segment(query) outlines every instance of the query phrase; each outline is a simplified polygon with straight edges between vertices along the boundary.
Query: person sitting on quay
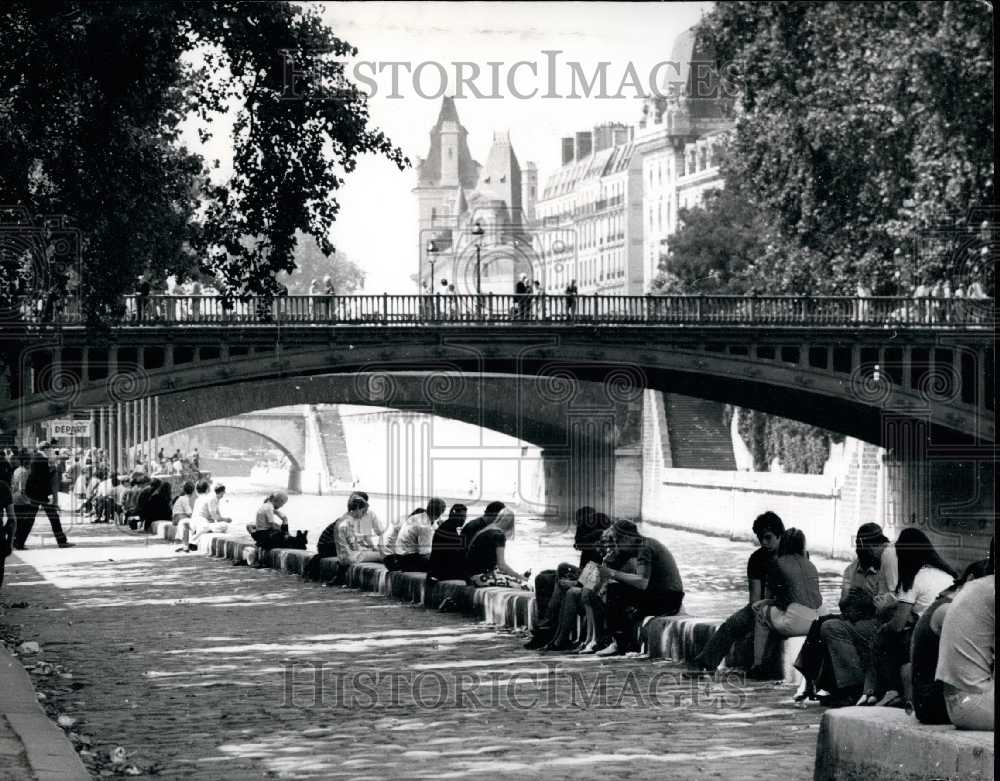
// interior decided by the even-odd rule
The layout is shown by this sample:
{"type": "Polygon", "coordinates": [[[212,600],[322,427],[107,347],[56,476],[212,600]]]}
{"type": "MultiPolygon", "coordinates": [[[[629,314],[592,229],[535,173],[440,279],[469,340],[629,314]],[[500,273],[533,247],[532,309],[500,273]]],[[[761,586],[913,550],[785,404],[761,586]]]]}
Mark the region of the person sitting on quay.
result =
{"type": "Polygon", "coordinates": [[[353,493],[365,502],[365,510],[363,514],[354,518],[353,524],[353,530],[360,544],[364,549],[374,551],[384,556],[384,538],[386,530],[386,524],[370,509],[369,496],[366,492],[357,490],[353,493]]]}
{"type": "MultiPolygon", "coordinates": [[[[715,671],[735,643],[753,636],[757,618],[752,606],[766,597],[765,589],[768,571],[777,554],[780,540],[785,530],[782,519],[775,512],[767,511],[753,520],[752,529],[760,545],[750,556],[747,563],[747,574],[749,601],[745,606],[725,620],[716,630],[713,636],[701,651],[689,664],[689,668],[696,671],[715,671]]],[[[765,658],[764,663],[769,663],[769,659],[765,658]]]]}
{"type": "Polygon", "coordinates": [[[385,557],[386,567],[391,571],[426,572],[431,554],[436,523],[446,509],[446,503],[441,499],[436,497],[429,500],[425,512],[408,516],[395,540],[394,553],[385,557]]]}
{"type": "Polygon", "coordinates": [[[97,471],[99,482],[95,491],[93,505],[95,518],[91,523],[108,523],[116,514],[115,489],[118,484],[118,478],[116,474],[109,474],[106,468],[100,467],[97,471]]]}
{"type": "Polygon", "coordinates": [[[988,558],[969,565],[953,587],[945,590],[924,612],[914,627],[911,651],[911,681],[913,713],[919,722],[929,724],[951,724],[944,694],[944,684],[935,677],[939,660],[940,638],[944,620],[954,599],[963,587],[973,580],[994,574],[994,544],[991,539],[990,554],[988,558]]]}
{"type": "Polygon", "coordinates": [[[467,506],[463,504],[456,504],[451,507],[448,517],[438,525],[433,534],[430,557],[427,565],[427,574],[425,586],[425,606],[443,610],[449,607],[448,597],[436,606],[429,603],[434,584],[444,581],[456,581],[465,582],[466,568],[466,558],[460,531],[466,520],[467,514],[467,506]]]}
{"type": "Polygon", "coordinates": [[[127,522],[138,519],[138,500],[141,493],[150,479],[144,473],[137,471],[133,471],[129,482],[129,486],[125,494],[123,502],[123,522],[127,522]]]}
{"type": "Polygon", "coordinates": [[[194,504],[196,500],[195,491],[195,482],[188,480],[183,484],[181,494],[176,498],[172,507],[171,518],[175,526],[174,533],[174,540],[180,539],[184,543],[179,547],[174,552],[190,553],[190,547],[188,543],[193,522],[194,504]]]}
{"type": "MultiPolygon", "coordinates": [[[[326,558],[337,558],[337,552],[336,541],[340,519],[339,518],[324,528],[317,542],[317,554],[310,559],[303,572],[303,578],[311,580],[319,580],[321,573],[322,560],[326,558]]],[[[328,581],[323,585],[330,586],[335,584],[336,576],[328,581]]]]}
{"type": "Polygon", "coordinates": [[[819,576],[806,551],[806,538],[801,530],[790,528],[783,533],[780,540],[777,558],[770,564],[766,587],[771,596],[755,603],[753,607],[757,620],[754,632],[754,664],[748,672],[750,678],[767,679],[771,672],[763,666],[764,659],[770,659],[777,649],[776,645],[781,638],[807,635],[813,623],[819,617],[823,602],[819,587],[819,576]]]}
{"type": "MultiPolygon", "coordinates": [[[[814,646],[810,644],[808,637],[796,665],[806,678],[814,681],[813,688],[827,690],[827,697],[818,697],[824,705],[835,707],[854,704],[865,690],[871,650],[879,623],[888,620],[894,612],[896,604],[895,593],[898,583],[898,566],[895,549],[878,524],[867,523],[858,528],[855,539],[857,559],[845,569],[840,602],[841,616],[825,616],[814,630],[820,639],[814,646]]],[[[806,690],[798,695],[809,695],[807,683],[806,690]]]]}
{"type": "Polygon", "coordinates": [[[599,572],[602,564],[632,574],[636,573],[636,559],[625,552],[618,549],[609,518],[604,513],[595,513],[595,521],[607,527],[597,531],[588,553],[588,563],[580,570],[575,581],[563,579],[548,606],[550,612],[558,606],[557,622],[548,643],[540,648],[541,652],[562,652],[569,651],[581,654],[591,654],[604,649],[611,642],[604,623],[607,612],[606,607],[607,583],[599,578],[595,579],[589,576],[588,564],[599,572]],[[575,645],[572,637],[580,625],[579,618],[586,618],[585,628],[588,635],[576,637],[575,645]],[[564,584],[570,587],[563,589],[564,584]]]}
{"type": "Polygon", "coordinates": [[[482,516],[467,522],[463,526],[461,530],[461,534],[464,550],[468,551],[471,540],[481,531],[494,523],[500,512],[505,509],[505,504],[500,501],[491,501],[485,508],[482,516]]]}
{"type": "Polygon", "coordinates": [[[600,568],[601,575],[607,582],[606,602],[603,616],[594,616],[599,627],[604,627],[604,636],[597,642],[602,645],[610,635],[610,643],[596,653],[600,656],[613,656],[635,650],[637,627],[646,616],[676,615],[680,611],[684,597],[683,582],[674,558],[666,546],[657,540],[641,535],[633,521],[619,520],[614,523],[611,532],[615,544],[622,557],[635,560],[635,574],[602,564],[600,568]]]}
{"type": "Polygon", "coordinates": [[[280,510],[288,501],[288,495],[282,491],[276,491],[266,497],[256,512],[254,524],[248,524],[248,531],[260,550],[266,551],[278,546],[288,534],[288,519],[280,510]]]}
{"type": "Polygon", "coordinates": [[[994,731],[995,726],[995,576],[991,565],[990,573],[967,584],[955,598],[945,615],[942,627],[936,678],[942,683],[948,716],[957,729],[994,731]]]}
{"type": "Polygon", "coordinates": [[[170,521],[172,517],[172,499],[170,486],[169,482],[153,480],[157,484],[150,494],[140,505],[140,518],[143,532],[148,533],[152,532],[152,524],[157,521],[170,521]]]}
{"type": "Polygon", "coordinates": [[[196,484],[196,500],[193,508],[191,528],[195,532],[190,537],[183,540],[186,545],[197,547],[197,543],[201,536],[207,533],[224,533],[228,530],[231,523],[231,519],[221,514],[221,502],[225,493],[225,486],[221,484],[215,486],[214,491],[209,491],[210,483],[203,479],[196,484]]]}
{"type": "Polygon", "coordinates": [[[380,563],[384,560],[382,553],[372,545],[370,537],[359,536],[357,532],[357,525],[365,516],[368,512],[368,503],[362,491],[351,494],[348,501],[347,512],[335,521],[336,528],[334,533],[338,560],[343,568],[358,563],[380,563]]]}
{"type": "Polygon", "coordinates": [[[901,531],[895,545],[899,570],[899,580],[896,593],[896,606],[889,620],[879,627],[875,637],[865,692],[858,704],[898,707],[907,706],[912,700],[910,669],[910,651],[914,626],[924,612],[937,598],[940,593],[952,586],[957,573],[937,552],[927,536],[919,529],[908,527],[901,531]]]}
{"type": "Polygon", "coordinates": [[[581,553],[579,568],[567,562],[560,563],[556,569],[540,571],[535,578],[535,603],[539,620],[532,629],[532,639],[523,646],[528,650],[536,650],[544,647],[556,636],[561,612],[561,605],[564,595],[569,589],[577,586],[579,574],[590,560],[599,565],[601,560],[597,545],[604,530],[610,527],[610,519],[601,513],[601,524],[597,522],[597,512],[592,506],[583,506],[577,510],[574,517],[575,521],[574,548],[581,553]]]}
{"type": "Polygon", "coordinates": [[[469,540],[466,555],[466,566],[467,580],[469,584],[478,587],[501,586],[528,589],[526,579],[506,562],[505,551],[507,542],[514,539],[515,529],[515,515],[510,509],[504,508],[498,514],[491,524],[478,532],[469,540]]]}

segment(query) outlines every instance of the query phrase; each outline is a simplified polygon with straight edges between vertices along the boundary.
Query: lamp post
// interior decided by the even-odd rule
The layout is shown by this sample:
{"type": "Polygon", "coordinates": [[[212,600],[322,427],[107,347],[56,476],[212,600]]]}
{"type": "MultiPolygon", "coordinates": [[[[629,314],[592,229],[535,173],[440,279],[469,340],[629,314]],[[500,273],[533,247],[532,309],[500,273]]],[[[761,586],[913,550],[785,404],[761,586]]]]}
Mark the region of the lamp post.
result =
{"type": "Polygon", "coordinates": [[[476,306],[477,315],[481,317],[482,313],[481,284],[481,239],[484,233],[481,222],[477,219],[471,232],[476,239],[476,295],[477,299],[476,306]]]}
{"type": "Polygon", "coordinates": [[[430,284],[432,290],[433,288],[435,277],[435,270],[436,256],[439,251],[434,241],[430,240],[427,244],[426,251],[428,261],[430,265],[430,284]]]}
{"type": "Polygon", "coordinates": [[[430,316],[436,318],[437,314],[436,310],[435,287],[435,270],[436,256],[439,251],[434,241],[430,240],[427,244],[426,252],[428,261],[430,265],[430,282],[426,294],[431,297],[427,304],[430,309],[430,316]]]}

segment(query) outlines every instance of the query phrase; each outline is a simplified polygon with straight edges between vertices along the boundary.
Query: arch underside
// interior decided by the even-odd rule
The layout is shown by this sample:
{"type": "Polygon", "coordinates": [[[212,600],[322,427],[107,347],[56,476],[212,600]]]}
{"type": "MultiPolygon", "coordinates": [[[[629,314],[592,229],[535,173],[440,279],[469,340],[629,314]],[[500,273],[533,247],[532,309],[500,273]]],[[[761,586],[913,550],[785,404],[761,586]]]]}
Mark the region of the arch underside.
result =
{"type": "MultiPolygon", "coordinates": [[[[192,428],[198,431],[209,429],[222,429],[244,431],[258,436],[280,451],[288,458],[291,471],[300,472],[301,466],[298,459],[285,444],[267,434],[262,432],[251,425],[241,426],[231,422],[223,423],[215,423],[211,421],[195,424],[192,428]]],[[[164,436],[184,429],[175,429],[170,431],[161,431],[159,435],[164,436]]]]}
{"type": "MultiPolygon", "coordinates": [[[[131,399],[156,394],[164,405],[172,398],[201,389],[240,387],[249,396],[258,382],[363,374],[364,378],[326,384],[321,396],[313,378],[285,403],[346,403],[426,411],[493,428],[542,446],[561,440],[563,421],[534,415],[533,429],[525,431],[523,411],[514,410],[515,421],[483,423],[484,406],[461,403],[449,389],[449,383],[495,375],[532,378],[549,388],[547,397],[567,416],[579,399],[568,397],[567,385],[572,379],[602,384],[610,401],[633,402],[642,388],[693,396],[776,414],[880,445],[885,441],[885,428],[903,418],[927,422],[934,444],[949,445],[994,442],[994,415],[972,405],[959,402],[961,389],[952,382],[915,391],[892,384],[886,367],[856,366],[851,373],[812,368],[796,363],[709,351],[696,344],[659,344],[647,341],[619,341],[588,332],[584,338],[544,338],[455,342],[430,336],[419,342],[410,331],[405,342],[358,336],[356,344],[332,344],[274,350],[274,343],[253,346],[256,353],[223,361],[197,361],[151,371],[134,368],[143,375],[131,399]],[[397,394],[400,383],[392,379],[413,372],[435,374],[440,389],[397,394]]],[[[16,411],[21,424],[54,417],[67,406],[28,396],[16,411]]],[[[109,397],[110,381],[82,384],[73,401],[74,408],[85,409],[123,399],[109,397]]]]}

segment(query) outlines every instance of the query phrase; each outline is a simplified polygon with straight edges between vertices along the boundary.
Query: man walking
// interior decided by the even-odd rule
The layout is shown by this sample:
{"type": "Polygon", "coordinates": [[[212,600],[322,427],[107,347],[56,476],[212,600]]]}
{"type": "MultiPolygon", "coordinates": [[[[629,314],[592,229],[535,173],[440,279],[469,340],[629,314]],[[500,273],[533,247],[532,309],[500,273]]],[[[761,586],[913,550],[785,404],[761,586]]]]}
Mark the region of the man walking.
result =
{"type": "Polygon", "coordinates": [[[27,539],[32,529],[39,509],[43,509],[49,520],[53,535],[60,548],[73,547],[73,543],[68,542],[62,527],[58,509],[58,475],[49,458],[52,446],[46,442],[33,453],[27,466],[27,475],[23,485],[23,491],[19,491],[14,497],[17,526],[13,547],[18,550],[23,550],[27,539]]]}

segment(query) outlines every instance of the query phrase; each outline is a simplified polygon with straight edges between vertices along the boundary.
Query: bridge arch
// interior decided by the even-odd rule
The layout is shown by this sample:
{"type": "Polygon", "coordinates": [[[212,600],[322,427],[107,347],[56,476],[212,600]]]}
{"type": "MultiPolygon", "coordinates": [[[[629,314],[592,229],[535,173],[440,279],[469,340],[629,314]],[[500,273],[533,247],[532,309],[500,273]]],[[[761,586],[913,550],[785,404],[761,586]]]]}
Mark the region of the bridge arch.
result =
{"type": "MultiPolygon", "coordinates": [[[[239,418],[228,418],[198,424],[189,428],[193,431],[206,431],[215,429],[244,431],[256,435],[280,451],[288,460],[290,465],[286,489],[290,492],[297,493],[301,492],[301,482],[302,466],[300,461],[292,451],[284,443],[262,431],[251,423],[241,423],[239,418]]],[[[176,433],[172,431],[163,433],[176,433]]]]}

